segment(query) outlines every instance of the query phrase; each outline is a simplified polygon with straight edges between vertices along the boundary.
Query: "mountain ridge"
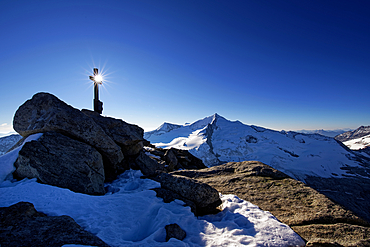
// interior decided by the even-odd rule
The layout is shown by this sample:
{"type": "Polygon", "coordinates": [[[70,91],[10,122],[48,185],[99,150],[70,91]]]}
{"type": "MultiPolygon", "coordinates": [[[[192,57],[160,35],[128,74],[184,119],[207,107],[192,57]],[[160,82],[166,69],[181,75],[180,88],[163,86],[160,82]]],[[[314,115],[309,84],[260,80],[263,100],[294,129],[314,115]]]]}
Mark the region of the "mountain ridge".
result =
{"type": "Polygon", "coordinates": [[[344,142],[354,139],[360,138],[366,136],[370,134],[370,126],[360,126],[360,127],[354,130],[343,133],[334,137],[335,139],[339,141],[344,142]]]}
{"type": "MultiPolygon", "coordinates": [[[[177,125],[176,129],[146,132],[143,137],[158,147],[167,148],[173,147],[188,150],[194,155],[202,159],[207,166],[211,166],[233,161],[238,162],[246,160],[256,160],[260,161],[286,173],[291,176],[299,180],[304,181],[305,176],[333,177],[350,176],[359,176],[348,171],[352,167],[360,167],[367,161],[350,150],[345,148],[333,138],[317,134],[306,134],[293,131],[277,131],[253,125],[248,125],[244,124],[239,121],[230,121],[216,113],[187,125],[177,125]]],[[[370,177],[369,173],[366,177],[370,177]]]]}

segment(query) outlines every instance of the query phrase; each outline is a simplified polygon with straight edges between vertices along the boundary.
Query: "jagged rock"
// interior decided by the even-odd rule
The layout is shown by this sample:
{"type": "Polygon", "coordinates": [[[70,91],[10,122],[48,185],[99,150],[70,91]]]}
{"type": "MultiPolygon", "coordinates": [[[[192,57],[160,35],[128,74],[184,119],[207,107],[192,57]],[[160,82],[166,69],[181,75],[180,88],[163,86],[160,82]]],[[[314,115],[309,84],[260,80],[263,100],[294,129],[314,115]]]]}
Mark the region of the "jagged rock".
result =
{"type": "Polygon", "coordinates": [[[325,196],[301,182],[297,181],[278,171],[260,162],[254,161],[247,161],[243,162],[232,162],[221,165],[199,170],[181,171],[172,172],[176,174],[189,177],[210,185],[219,191],[224,194],[233,194],[258,206],[263,210],[271,212],[279,220],[288,225],[309,243],[319,243],[323,245],[310,245],[313,246],[331,246],[325,244],[330,244],[337,243],[343,246],[369,246],[370,236],[370,232],[369,223],[329,199],[325,196]]]}
{"type": "Polygon", "coordinates": [[[96,112],[84,109],[83,108],[82,112],[93,119],[105,132],[109,136],[120,146],[124,155],[137,155],[143,147],[143,140],[144,130],[137,125],[129,124],[119,119],[115,119],[110,117],[104,117],[96,112]]]}
{"type": "Polygon", "coordinates": [[[165,170],[164,166],[160,164],[156,161],[152,159],[147,155],[146,155],[144,151],[141,151],[135,161],[136,165],[138,165],[139,168],[143,174],[143,175],[148,176],[154,176],[161,172],[164,172],[165,170]]]}
{"type": "Polygon", "coordinates": [[[170,238],[175,238],[182,241],[186,237],[186,233],[179,225],[175,223],[175,224],[166,225],[165,227],[166,233],[166,242],[169,241],[170,238]]]}
{"type": "Polygon", "coordinates": [[[45,132],[38,140],[25,143],[19,153],[18,158],[14,164],[16,168],[14,175],[19,178],[37,178],[39,182],[64,188],[77,192],[89,194],[104,194],[104,180],[105,180],[103,163],[101,154],[92,147],[84,143],[72,139],[56,132],[45,132]]]}
{"type": "Polygon", "coordinates": [[[167,165],[168,171],[172,171],[175,170],[178,165],[178,161],[174,152],[174,149],[170,148],[172,149],[168,149],[164,155],[164,158],[167,165]]]}
{"type": "Polygon", "coordinates": [[[196,215],[215,213],[217,211],[216,209],[222,202],[220,199],[218,191],[209,185],[187,177],[171,174],[163,173],[158,175],[157,179],[160,183],[162,188],[170,190],[195,203],[197,210],[196,215]]]}
{"type": "Polygon", "coordinates": [[[55,131],[82,141],[94,147],[100,152],[114,165],[120,163],[124,157],[120,147],[112,140],[94,120],[81,112],[80,110],[76,109],[62,101],[53,95],[48,93],[37,93],[29,100],[19,107],[15,114],[13,121],[14,130],[24,137],[36,133],[42,133],[51,131],[55,131]]]}
{"type": "Polygon", "coordinates": [[[202,160],[196,157],[186,150],[182,150],[173,148],[167,149],[158,148],[151,144],[147,142],[144,147],[145,151],[157,157],[156,161],[160,163],[161,161],[165,162],[166,170],[169,172],[180,169],[201,169],[206,168],[202,160]]]}
{"type": "Polygon", "coordinates": [[[9,207],[0,207],[0,245],[5,247],[21,247],[36,246],[40,247],[61,246],[65,244],[74,244],[94,246],[105,247],[110,247],[100,239],[92,234],[84,230],[69,216],[47,216],[43,213],[37,212],[32,204],[27,202],[20,202],[9,207]]]}

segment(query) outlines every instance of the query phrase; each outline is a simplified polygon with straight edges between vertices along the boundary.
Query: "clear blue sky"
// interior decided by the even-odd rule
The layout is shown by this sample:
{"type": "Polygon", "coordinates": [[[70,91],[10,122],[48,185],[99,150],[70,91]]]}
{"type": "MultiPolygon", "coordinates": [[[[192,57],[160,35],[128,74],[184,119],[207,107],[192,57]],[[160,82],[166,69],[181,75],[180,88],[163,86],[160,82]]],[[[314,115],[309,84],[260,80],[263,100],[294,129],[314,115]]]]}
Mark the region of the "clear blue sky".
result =
{"type": "Polygon", "coordinates": [[[1,0],[0,5],[0,73],[1,77],[0,102],[0,132],[4,132],[11,126],[14,113],[21,104],[38,92],[49,92],[77,108],[92,108],[93,90],[91,81],[87,78],[95,65],[106,73],[104,87],[100,89],[100,98],[104,104],[103,115],[113,116],[143,127],[146,131],[154,129],[164,122],[183,124],[217,113],[231,120],[239,120],[246,124],[251,124],[279,130],[356,128],[362,125],[370,125],[370,1],[328,1],[324,0],[268,1],[261,0],[249,1],[191,1],[185,0],[149,1],[19,1],[1,0]]]}

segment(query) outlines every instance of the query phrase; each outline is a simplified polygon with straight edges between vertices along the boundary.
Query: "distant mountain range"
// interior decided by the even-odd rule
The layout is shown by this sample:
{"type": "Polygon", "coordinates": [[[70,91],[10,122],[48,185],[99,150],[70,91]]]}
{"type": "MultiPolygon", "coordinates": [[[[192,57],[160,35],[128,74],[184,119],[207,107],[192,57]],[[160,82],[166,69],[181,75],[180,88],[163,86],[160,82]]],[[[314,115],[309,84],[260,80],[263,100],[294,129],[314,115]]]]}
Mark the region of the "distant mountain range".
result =
{"type": "Polygon", "coordinates": [[[349,148],[353,150],[359,150],[365,153],[370,154],[370,126],[361,126],[355,130],[346,132],[339,135],[335,137],[335,139],[342,142],[349,148]]]}
{"type": "Polygon", "coordinates": [[[352,131],[352,129],[342,129],[330,130],[319,129],[315,130],[298,130],[294,131],[297,132],[307,134],[318,134],[330,137],[334,137],[343,133],[350,131],[352,131]]]}
{"type": "MultiPolygon", "coordinates": [[[[153,144],[159,147],[166,148],[176,148],[189,150],[194,155],[202,159],[207,166],[212,166],[223,163],[233,161],[238,161],[257,160],[269,165],[299,180],[304,181],[307,176],[324,177],[349,177],[360,176],[355,172],[362,169],[363,165],[368,166],[368,160],[363,156],[348,149],[344,145],[333,138],[324,136],[319,134],[307,134],[290,131],[276,131],[252,125],[246,125],[238,121],[230,121],[217,114],[215,114],[190,124],[180,125],[168,123],[163,123],[158,129],[144,133],[144,138],[148,140],[153,144]]],[[[370,177],[370,174],[360,172],[362,176],[370,177]]]]}

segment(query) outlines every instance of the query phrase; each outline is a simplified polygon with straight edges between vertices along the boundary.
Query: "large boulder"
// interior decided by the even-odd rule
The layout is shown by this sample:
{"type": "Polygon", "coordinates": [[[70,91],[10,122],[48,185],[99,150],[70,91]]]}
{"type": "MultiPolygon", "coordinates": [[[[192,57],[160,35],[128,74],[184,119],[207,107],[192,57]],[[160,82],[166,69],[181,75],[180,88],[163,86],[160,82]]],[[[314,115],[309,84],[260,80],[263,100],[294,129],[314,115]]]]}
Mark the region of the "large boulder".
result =
{"type": "Polygon", "coordinates": [[[77,141],[56,132],[45,132],[38,140],[25,143],[19,153],[18,158],[14,164],[16,168],[14,175],[18,178],[37,178],[39,182],[64,188],[77,192],[95,195],[105,194],[104,183],[105,178],[103,162],[101,154],[94,148],[82,142],[77,141]]]}
{"type": "Polygon", "coordinates": [[[143,140],[144,130],[141,128],[139,126],[127,123],[122,120],[109,117],[104,117],[96,112],[85,109],[80,110],[85,114],[93,119],[105,132],[109,137],[111,137],[114,142],[120,146],[124,155],[137,155],[143,147],[143,140]]]}
{"type": "Polygon", "coordinates": [[[40,247],[61,246],[68,244],[84,245],[104,247],[110,247],[96,236],[84,230],[69,216],[48,216],[40,212],[37,212],[32,204],[27,202],[20,202],[9,207],[0,207],[0,240],[1,246],[12,247],[21,247],[36,246],[40,247]]]}
{"type": "Polygon", "coordinates": [[[81,112],[80,110],[76,109],[62,101],[53,95],[48,93],[37,93],[29,100],[19,107],[15,114],[13,121],[13,127],[20,135],[25,136],[37,133],[42,133],[51,131],[55,131],[82,141],[94,147],[106,157],[112,165],[120,164],[124,157],[120,147],[114,142],[94,120],[81,112]]]}
{"type": "Polygon", "coordinates": [[[197,215],[201,215],[215,212],[215,210],[222,202],[219,196],[219,192],[208,184],[183,176],[176,175],[163,173],[158,175],[157,179],[160,183],[162,188],[172,191],[189,200],[195,203],[197,212],[196,213],[197,215]]]}

